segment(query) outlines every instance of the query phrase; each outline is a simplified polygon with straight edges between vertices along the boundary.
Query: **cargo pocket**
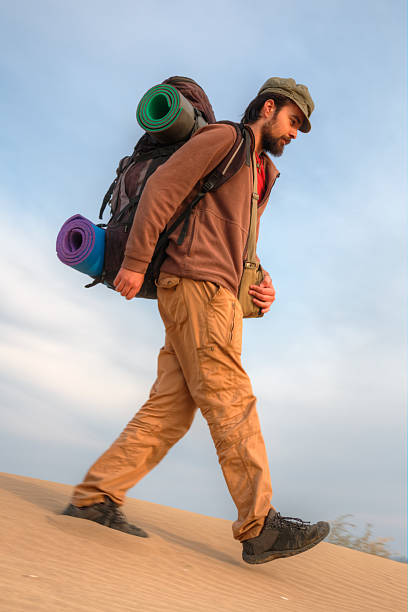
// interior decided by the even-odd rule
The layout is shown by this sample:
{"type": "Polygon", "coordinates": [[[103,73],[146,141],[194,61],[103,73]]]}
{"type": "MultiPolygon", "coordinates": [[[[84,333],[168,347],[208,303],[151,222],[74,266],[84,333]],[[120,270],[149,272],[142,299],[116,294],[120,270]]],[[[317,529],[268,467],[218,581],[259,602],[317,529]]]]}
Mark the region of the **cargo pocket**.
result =
{"type": "Polygon", "coordinates": [[[242,346],[242,310],[240,305],[232,293],[223,287],[219,286],[217,291],[207,305],[208,334],[210,344],[214,343],[218,346],[228,348],[241,354],[242,346]]]}
{"type": "Polygon", "coordinates": [[[198,395],[200,408],[209,425],[236,418],[236,416],[242,413],[242,397],[239,374],[241,370],[240,356],[234,350],[227,350],[223,347],[213,345],[197,349],[197,353],[199,368],[199,380],[198,395]]]}
{"type": "Polygon", "coordinates": [[[168,288],[166,289],[172,288],[176,286],[180,283],[181,279],[181,278],[177,276],[160,273],[159,277],[158,278],[155,282],[156,286],[162,288],[168,288]]]}
{"type": "Polygon", "coordinates": [[[242,309],[240,304],[237,299],[233,301],[232,308],[231,321],[230,325],[229,338],[229,343],[232,349],[241,354],[242,350],[242,332],[243,322],[242,309]]]}
{"type": "Polygon", "coordinates": [[[156,282],[158,299],[159,310],[166,330],[178,325],[183,324],[187,318],[187,310],[181,288],[182,279],[180,277],[168,275],[161,273],[156,282]]]}

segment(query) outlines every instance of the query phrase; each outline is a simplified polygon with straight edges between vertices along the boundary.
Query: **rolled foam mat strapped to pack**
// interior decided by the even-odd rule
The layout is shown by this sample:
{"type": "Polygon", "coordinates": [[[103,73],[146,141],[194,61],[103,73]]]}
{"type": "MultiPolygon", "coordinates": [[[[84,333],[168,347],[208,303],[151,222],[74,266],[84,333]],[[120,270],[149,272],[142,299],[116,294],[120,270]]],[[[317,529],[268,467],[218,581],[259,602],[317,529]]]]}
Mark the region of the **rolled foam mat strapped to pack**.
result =
{"type": "Polygon", "coordinates": [[[56,244],[57,255],[61,262],[71,267],[92,277],[96,277],[102,272],[104,260],[105,240],[105,230],[95,225],[90,221],[81,215],[77,214],[69,218],[62,226],[58,234],[56,244]]]}
{"type": "Polygon", "coordinates": [[[173,86],[165,84],[161,84],[153,87],[147,91],[139,102],[136,113],[136,117],[139,124],[144,130],[157,137],[158,140],[164,142],[176,142],[187,137],[193,128],[195,121],[195,114],[193,105],[173,86]]]}

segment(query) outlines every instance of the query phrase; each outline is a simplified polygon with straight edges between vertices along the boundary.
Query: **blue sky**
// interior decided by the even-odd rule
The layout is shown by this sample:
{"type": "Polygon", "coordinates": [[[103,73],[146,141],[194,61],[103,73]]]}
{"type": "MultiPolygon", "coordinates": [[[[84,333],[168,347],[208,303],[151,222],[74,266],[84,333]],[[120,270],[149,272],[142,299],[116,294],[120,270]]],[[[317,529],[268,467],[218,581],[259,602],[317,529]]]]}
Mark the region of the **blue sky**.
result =
{"type": "MultiPolygon", "coordinates": [[[[1,470],[69,483],[77,483],[93,460],[107,447],[146,398],[155,376],[156,356],[164,337],[155,302],[128,301],[101,287],[85,291],[86,277],[62,265],[55,257],[55,236],[65,219],[78,211],[96,221],[101,199],[111,181],[119,158],[131,151],[141,132],[135,120],[136,103],[148,88],[175,74],[193,77],[205,88],[218,118],[236,120],[269,76],[290,76],[308,86],[316,104],[310,135],[301,134],[275,163],[282,172],[262,221],[258,252],[277,289],[277,300],[264,320],[245,322],[243,359],[254,386],[271,467],[275,506],[283,513],[313,521],[351,513],[359,525],[372,521],[376,535],[395,538],[391,549],[405,554],[406,269],[405,264],[406,204],[406,7],[401,0],[328,1],[269,3],[253,12],[247,2],[209,1],[201,10],[187,2],[46,2],[21,2],[2,8],[0,39],[1,98],[0,195],[2,205],[3,287],[1,305],[1,470]]],[[[232,520],[235,515],[204,420],[199,415],[189,433],[130,495],[232,520]]]]}

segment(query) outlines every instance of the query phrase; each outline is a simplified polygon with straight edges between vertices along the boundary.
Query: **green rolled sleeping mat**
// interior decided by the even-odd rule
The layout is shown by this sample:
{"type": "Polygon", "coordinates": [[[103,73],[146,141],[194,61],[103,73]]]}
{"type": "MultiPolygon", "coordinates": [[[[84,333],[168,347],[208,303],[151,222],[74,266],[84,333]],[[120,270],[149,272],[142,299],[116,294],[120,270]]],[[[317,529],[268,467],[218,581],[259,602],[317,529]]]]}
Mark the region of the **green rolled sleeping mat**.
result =
{"type": "Polygon", "coordinates": [[[173,86],[166,84],[161,84],[153,87],[147,91],[139,102],[136,113],[136,117],[139,124],[144,130],[155,137],[160,143],[171,143],[180,141],[188,137],[197,122],[199,127],[206,125],[206,122],[187,99],[173,86]]]}

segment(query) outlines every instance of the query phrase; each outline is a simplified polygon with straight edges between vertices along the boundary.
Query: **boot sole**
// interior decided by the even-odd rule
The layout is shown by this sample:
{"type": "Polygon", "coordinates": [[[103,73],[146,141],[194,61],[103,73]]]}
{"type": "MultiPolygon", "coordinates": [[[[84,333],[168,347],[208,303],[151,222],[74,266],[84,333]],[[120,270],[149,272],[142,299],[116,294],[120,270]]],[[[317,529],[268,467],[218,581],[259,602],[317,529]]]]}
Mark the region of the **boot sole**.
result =
{"type": "Polygon", "coordinates": [[[304,552],[312,548],[318,544],[328,536],[330,529],[327,529],[327,532],[323,534],[317,539],[313,542],[301,548],[297,549],[281,551],[267,551],[259,555],[249,555],[243,552],[242,557],[245,562],[249,564],[261,564],[280,558],[285,558],[293,556],[304,552]]]}

